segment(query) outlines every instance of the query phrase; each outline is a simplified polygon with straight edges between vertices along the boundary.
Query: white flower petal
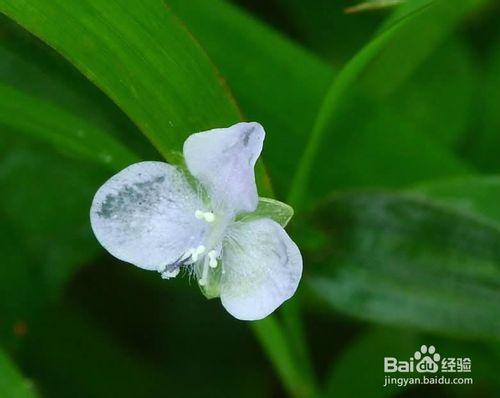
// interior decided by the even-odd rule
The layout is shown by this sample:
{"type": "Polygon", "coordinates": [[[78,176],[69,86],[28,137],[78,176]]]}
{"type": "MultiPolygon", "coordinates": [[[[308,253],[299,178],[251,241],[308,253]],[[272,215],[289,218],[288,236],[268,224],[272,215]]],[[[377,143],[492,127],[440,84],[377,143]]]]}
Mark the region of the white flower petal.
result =
{"type": "Polygon", "coordinates": [[[201,202],[181,171],[166,163],[150,161],[133,164],[112,177],[96,192],[91,209],[91,224],[97,239],[115,257],[145,269],[159,269],[178,260],[189,248],[197,247],[203,239],[206,232],[207,223],[196,218],[195,211],[203,208],[201,202]]]}
{"type": "Polygon", "coordinates": [[[302,258],[299,250],[295,244],[280,225],[269,219],[261,219],[252,221],[235,223],[231,226],[223,246],[221,289],[220,295],[223,306],[235,317],[242,320],[257,320],[267,316],[295,293],[302,273],[302,258]]]}
{"type": "Polygon", "coordinates": [[[238,123],[228,128],[216,129],[190,135],[184,145],[184,155],[187,166],[190,171],[207,189],[215,206],[223,207],[223,211],[237,213],[254,211],[257,206],[258,199],[254,173],[254,167],[257,159],[261,152],[265,133],[261,125],[257,123],[238,123]]]}

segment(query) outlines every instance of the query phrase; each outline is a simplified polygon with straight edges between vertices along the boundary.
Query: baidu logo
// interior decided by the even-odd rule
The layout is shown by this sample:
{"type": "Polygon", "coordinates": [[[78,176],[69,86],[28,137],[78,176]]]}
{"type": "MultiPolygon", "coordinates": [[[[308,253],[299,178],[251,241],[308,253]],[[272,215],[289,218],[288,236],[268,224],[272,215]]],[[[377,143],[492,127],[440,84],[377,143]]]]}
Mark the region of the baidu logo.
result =
{"type": "Polygon", "coordinates": [[[436,350],[435,346],[431,345],[423,345],[407,360],[400,360],[394,357],[384,357],[384,373],[394,373],[398,372],[405,373],[410,373],[414,372],[423,373],[452,372],[458,373],[461,372],[471,372],[471,362],[470,358],[454,358],[442,357],[436,350]]]}
{"type": "Polygon", "coordinates": [[[473,384],[473,378],[465,375],[451,375],[448,373],[456,373],[471,372],[471,359],[467,357],[446,357],[439,354],[434,345],[421,345],[419,349],[407,360],[403,360],[393,357],[384,357],[384,382],[383,387],[392,386],[405,387],[411,385],[442,384],[473,384]]]}

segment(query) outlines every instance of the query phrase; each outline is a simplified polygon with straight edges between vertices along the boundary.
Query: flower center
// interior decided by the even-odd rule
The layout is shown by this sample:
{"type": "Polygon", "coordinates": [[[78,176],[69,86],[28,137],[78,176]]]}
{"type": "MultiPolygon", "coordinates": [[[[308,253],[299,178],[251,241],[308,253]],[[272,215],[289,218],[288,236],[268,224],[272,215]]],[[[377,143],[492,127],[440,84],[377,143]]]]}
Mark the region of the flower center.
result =
{"type": "Polygon", "coordinates": [[[190,248],[175,262],[158,270],[161,274],[162,278],[167,279],[177,276],[182,265],[193,265],[195,274],[197,275],[200,286],[206,286],[208,283],[211,269],[215,270],[219,264],[219,259],[221,252],[221,244],[226,227],[230,221],[229,218],[211,211],[196,210],[193,216],[212,225],[211,226],[204,242],[198,246],[190,248]]]}

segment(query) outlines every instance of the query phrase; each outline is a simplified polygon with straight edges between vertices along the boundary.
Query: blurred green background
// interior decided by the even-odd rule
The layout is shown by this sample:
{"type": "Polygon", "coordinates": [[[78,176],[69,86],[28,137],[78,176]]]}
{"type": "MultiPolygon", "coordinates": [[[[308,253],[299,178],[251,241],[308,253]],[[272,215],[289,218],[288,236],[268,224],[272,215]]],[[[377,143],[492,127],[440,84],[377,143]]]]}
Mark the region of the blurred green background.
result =
{"type": "Polygon", "coordinates": [[[406,0],[397,6],[381,7],[383,1],[371,1],[372,11],[345,13],[355,0],[0,0],[0,397],[421,397],[495,397],[500,395],[500,133],[500,7],[495,0],[406,0]],[[272,317],[252,323],[238,321],[226,313],[218,300],[207,301],[188,279],[168,281],[114,259],[99,246],[92,233],[88,215],[93,195],[106,179],[129,164],[146,158],[179,162],[182,143],[193,132],[231,125],[239,120],[257,120],[268,132],[258,179],[261,194],[287,202],[296,209],[288,230],[304,255],[304,274],[298,293],[272,317]],[[383,357],[409,358],[422,344],[435,345],[441,356],[471,358],[473,385],[445,385],[384,388],[383,357]]]}

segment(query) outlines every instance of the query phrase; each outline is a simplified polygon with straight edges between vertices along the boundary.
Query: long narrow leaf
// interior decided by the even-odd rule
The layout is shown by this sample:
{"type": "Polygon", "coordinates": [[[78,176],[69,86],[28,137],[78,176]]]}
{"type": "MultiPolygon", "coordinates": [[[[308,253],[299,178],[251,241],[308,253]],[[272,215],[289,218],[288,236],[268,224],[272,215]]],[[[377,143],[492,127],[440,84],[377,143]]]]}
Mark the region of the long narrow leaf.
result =
{"type": "MultiPolygon", "coordinates": [[[[0,14],[0,82],[40,101],[47,102],[58,108],[67,112],[111,135],[136,152],[143,158],[154,159],[159,158],[158,154],[147,139],[121,110],[101,91],[84,76],[70,63],[55,51],[40,40],[6,17],[0,14]]],[[[54,113],[49,113],[46,118],[53,117],[54,113]]]]}
{"type": "Polygon", "coordinates": [[[417,195],[391,193],[353,194],[340,195],[326,204],[318,214],[321,220],[328,220],[328,225],[320,221],[331,240],[330,252],[322,267],[316,267],[311,282],[314,291],[337,309],[357,317],[377,322],[409,326],[420,329],[446,334],[488,339],[500,337],[500,320],[498,316],[500,309],[500,229],[498,225],[464,212],[454,207],[417,195]]]}
{"type": "Polygon", "coordinates": [[[214,67],[206,55],[168,8],[159,0],[126,3],[116,0],[84,0],[76,2],[69,2],[62,0],[7,0],[0,4],[1,11],[57,50],[79,69],[87,77],[111,97],[130,117],[148,137],[165,157],[172,160],[174,151],[180,150],[187,135],[195,131],[227,125],[239,120],[239,113],[232,99],[217,75],[214,67]]]}
{"type": "Polygon", "coordinates": [[[114,139],[110,134],[59,108],[6,85],[0,83],[0,123],[16,131],[50,143],[56,148],[88,160],[105,165],[109,168],[117,170],[139,160],[138,156],[114,139]]]}
{"type": "MultiPolygon", "coordinates": [[[[307,193],[311,190],[318,195],[331,191],[334,187],[347,181],[352,185],[356,185],[356,179],[364,176],[362,160],[373,157],[366,165],[375,173],[386,174],[386,164],[407,164],[393,179],[393,184],[405,184],[419,179],[465,173],[467,168],[429,140],[418,137],[418,130],[414,131],[408,128],[400,130],[393,119],[389,129],[385,120],[381,122],[383,129],[375,128],[372,114],[377,112],[378,101],[393,92],[415,69],[436,46],[444,40],[465,15],[479,3],[473,0],[439,0],[430,4],[424,3],[419,9],[413,9],[383,31],[351,60],[337,77],[325,99],[317,119],[307,147],[301,160],[290,195],[294,204],[303,203],[307,193]],[[347,144],[352,149],[349,162],[342,158],[347,144]],[[311,179],[312,171],[316,168],[330,171],[311,179]],[[391,140],[392,144],[387,143],[376,147],[377,142],[391,140]],[[347,119],[357,121],[349,125],[345,123],[347,119]],[[360,131],[367,133],[359,138],[360,131]],[[335,173],[347,173],[343,177],[335,173]],[[412,146],[407,146],[408,141],[412,141],[412,146]]],[[[404,119],[399,122],[404,127],[404,119]]]]}

